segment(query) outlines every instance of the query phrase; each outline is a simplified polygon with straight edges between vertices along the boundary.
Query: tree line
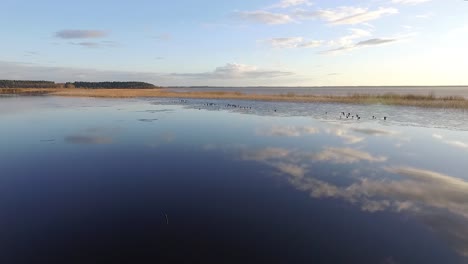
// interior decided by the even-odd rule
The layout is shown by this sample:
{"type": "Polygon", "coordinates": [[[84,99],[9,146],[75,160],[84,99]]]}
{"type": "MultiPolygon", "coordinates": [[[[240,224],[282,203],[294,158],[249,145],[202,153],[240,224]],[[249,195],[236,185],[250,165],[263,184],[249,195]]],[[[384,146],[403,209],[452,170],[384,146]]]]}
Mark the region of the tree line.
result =
{"type": "Polygon", "coordinates": [[[62,83],[57,83],[50,81],[43,81],[21,80],[0,80],[0,88],[63,88],[70,88],[103,89],[144,89],[157,88],[153,84],[142,82],[68,82],[64,84],[62,83]]]}
{"type": "Polygon", "coordinates": [[[51,88],[56,87],[56,83],[55,82],[47,81],[40,81],[20,80],[0,80],[0,88],[51,88]]]}
{"type": "Polygon", "coordinates": [[[67,82],[65,85],[66,88],[78,88],[95,89],[99,88],[104,89],[122,89],[126,88],[131,89],[143,89],[154,88],[156,87],[152,84],[147,83],[143,82],[76,82],[70,83],[72,82],[67,82]]]}

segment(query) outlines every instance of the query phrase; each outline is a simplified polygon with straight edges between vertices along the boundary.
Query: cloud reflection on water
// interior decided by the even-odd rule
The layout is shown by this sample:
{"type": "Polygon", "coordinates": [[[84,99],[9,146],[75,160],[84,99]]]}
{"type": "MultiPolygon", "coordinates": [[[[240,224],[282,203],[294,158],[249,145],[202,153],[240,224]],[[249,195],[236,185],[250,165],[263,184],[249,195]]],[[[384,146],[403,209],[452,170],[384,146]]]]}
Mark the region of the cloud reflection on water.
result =
{"type": "Polygon", "coordinates": [[[348,130],[347,129],[335,127],[336,128],[330,128],[326,130],[327,133],[341,138],[344,139],[345,143],[350,145],[359,143],[365,140],[365,138],[363,137],[358,136],[350,134],[348,130]]]}
{"type": "Polygon", "coordinates": [[[316,128],[309,126],[274,126],[268,129],[262,129],[257,131],[258,136],[259,135],[266,136],[274,136],[295,137],[299,137],[303,135],[309,135],[318,134],[319,130],[316,128]]]}
{"type": "Polygon", "coordinates": [[[112,143],[112,138],[108,137],[99,136],[79,135],[73,135],[65,137],[65,141],[68,143],[75,144],[108,144],[112,143]]]}
{"type": "MultiPolygon", "coordinates": [[[[308,193],[314,199],[339,199],[357,207],[362,211],[371,213],[383,211],[411,214],[422,221],[428,228],[446,240],[461,255],[468,258],[468,182],[460,178],[429,170],[407,166],[400,166],[388,164],[390,160],[385,156],[372,154],[361,149],[346,147],[325,147],[319,152],[309,152],[291,148],[271,147],[252,149],[245,146],[229,149],[239,155],[242,160],[259,162],[273,169],[277,175],[284,176],[287,182],[298,190],[308,193]],[[348,173],[338,173],[334,176],[320,175],[314,174],[328,168],[335,168],[335,166],[353,166],[348,173]],[[330,177],[337,178],[347,179],[343,185],[335,183],[330,177]]],[[[390,135],[386,133],[366,130],[371,135],[390,135]]],[[[211,146],[210,150],[216,149],[211,146]]]]}
{"type": "Polygon", "coordinates": [[[97,145],[102,144],[109,144],[113,143],[113,135],[120,133],[124,129],[120,127],[113,127],[97,126],[95,127],[91,127],[84,129],[83,133],[78,133],[69,135],[64,137],[64,141],[71,144],[87,144],[91,145],[93,144],[97,145]]]}
{"type": "MultiPolygon", "coordinates": [[[[371,128],[363,127],[341,126],[332,126],[325,129],[325,131],[327,134],[336,136],[340,138],[344,139],[345,143],[350,145],[355,144],[362,142],[366,139],[365,137],[353,134],[353,132],[370,136],[394,136],[398,134],[398,132],[390,130],[371,128]]],[[[275,125],[274,127],[258,129],[256,132],[257,135],[266,136],[289,137],[299,137],[307,135],[313,135],[318,134],[322,131],[320,129],[312,126],[281,126],[275,125]]]]}
{"type": "Polygon", "coordinates": [[[356,125],[333,125],[324,130],[327,134],[336,136],[340,138],[344,139],[345,144],[352,145],[366,141],[366,137],[381,137],[381,136],[394,138],[398,138],[403,141],[407,141],[411,140],[407,137],[403,137],[399,131],[391,130],[384,128],[378,128],[356,125]]]}
{"type": "Polygon", "coordinates": [[[353,131],[356,132],[360,133],[374,136],[389,135],[394,135],[398,133],[395,131],[381,129],[369,128],[352,128],[353,131]]]}
{"type": "MultiPolygon", "coordinates": [[[[282,126],[276,125],[270,128],[257,129],[255,134],[262,136],[293,137],[299,137],[309,135],[317,135],[323,132],[329,135],[332,135],[343,139],[345,144],[350,145],[354,145],[366,141],[367,137],[380,137],[382,136],[392,138],[396,138],[406,142],[410,141],[410,138],[402,136],[399,131],[391,130],[384,128],[374,128],[365,126],[365,127],[350,125],[332,125],[322,128],[311,126],[282,126]]],[[[396,147],[401,147],[403,143],[399,142],[396,147]]],[[[460,142],[457,143],[460,147],[460,142]]]]}
{"type": "Polygon", "coordinates": [[[321,152],[312,156],[313,159],[321,161],[329,161],[332,163],[343,164],[350,163],[354,163],[362,161],[375,162],[383,162],[387,160],[387,158],[383,156],[374,156],[367,152],[362,151],[351,148],[337,148],[329,147],[331,148],[326,148],[321,152]]]}
{"type": "Polygon", "coordinates": [[[172,132],[171,132],[167,131],[169,132],[164,132],[156,135],[155,138],[153,138],[149,141],[148,146],[154,148],[160,147],[161,145],[173,143],[175,141],[176,137],[176,135],[172,132]]]}
{"type": "Polygon", "coordinates": [[[463,141],[453,140],[449,140],[444,137],[441,135],[437,134],[433,134],[433,138],[440,140],[443,143],[456,147],[464,149],[468,149],[468,143],[462,142],[463,141]]]}

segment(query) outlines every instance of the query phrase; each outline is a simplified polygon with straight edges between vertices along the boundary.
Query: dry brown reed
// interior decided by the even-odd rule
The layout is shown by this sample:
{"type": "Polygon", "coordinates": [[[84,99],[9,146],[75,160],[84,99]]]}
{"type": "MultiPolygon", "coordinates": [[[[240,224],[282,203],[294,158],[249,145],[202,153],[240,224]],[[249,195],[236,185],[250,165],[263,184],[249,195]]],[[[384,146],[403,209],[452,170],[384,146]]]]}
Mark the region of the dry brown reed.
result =
{"type": "Polygon", "coordinates": [[[123,98],[142,97],[176,98],[217,99],[248,100],[267,101],[310,102],[308,103],[318,102],[346,103],[347,104],[380,104],[391,105],[412,106],[434,108],[451,108],[468,109],[468,100],[462,97],[456,96],[438,97],[431,93],[427,95],[403,94],[393,94],[391,93],[378,95],[366,94],[354,94],[346,96],[326,95],[305,95],[295,94],[290,92],[285,94],[247,94],[239,92],[212,91],[206,92],[178,92],[166,89],[88,89],[66,88],[32,88],[14,89],[4,88],[0,90],[0,94],[23,94],[27,95],[44,94],[58,96],[91,97],[123,98]]]}

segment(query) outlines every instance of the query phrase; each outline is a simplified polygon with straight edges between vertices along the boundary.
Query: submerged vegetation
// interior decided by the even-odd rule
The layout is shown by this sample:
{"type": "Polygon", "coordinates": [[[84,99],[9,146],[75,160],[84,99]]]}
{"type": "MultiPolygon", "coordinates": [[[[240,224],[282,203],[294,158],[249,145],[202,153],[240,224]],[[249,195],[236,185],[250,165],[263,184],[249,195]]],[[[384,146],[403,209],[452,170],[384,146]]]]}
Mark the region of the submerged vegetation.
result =
{"type": "Polygon", "coordinates": [[[247,94],[239,92],[225,92],[221,91],[209,92],[177,92],[165,89],[95,89],[66,88],[28,89],[0,89],[0,94],[46,94],[59,96],[98,97],[118,98],[141,97],[178,98],[215,99],[246,100],[269,101],[306,102],[338,103],[355,104],[380,104],[391,105],[412,106],[434,108],[449,108],[468,109],[468,100],[460,96],[438,97],[431,93],[427,95],[402,94],[394,94],[390,93],[381,95],[361,94],[354,94],[346,96],[326,95],[303,95],[291,93],[274,95],[270,94],[247,94]]]}

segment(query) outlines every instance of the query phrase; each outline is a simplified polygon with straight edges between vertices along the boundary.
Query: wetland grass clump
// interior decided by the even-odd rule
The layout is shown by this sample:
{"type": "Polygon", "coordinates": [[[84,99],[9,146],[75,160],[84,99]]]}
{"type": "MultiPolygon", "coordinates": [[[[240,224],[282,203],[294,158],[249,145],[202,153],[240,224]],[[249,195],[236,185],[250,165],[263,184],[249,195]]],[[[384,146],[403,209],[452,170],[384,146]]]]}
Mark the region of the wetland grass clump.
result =
{"type": "Polygon", "coordinates": [[[453,96],[437,97],[434,93],[430,93],[426,95],[406,94],[400,94],[389,93],[381,95],[375,95],[353,96],[353,98],[358,98],[363,100],[367,100],[371,102],[392,105],[398,105],[415,106],[422,107],[445,108],[468,108],[468,100],[463,97],[459,96],[453,96]]]}
{"type": "Polygon", "coordinates": [[[289,92],[285,94],[285,97],[290,97],[288,98],[296,97],[296,94],[293,92],[289,92]]]}

